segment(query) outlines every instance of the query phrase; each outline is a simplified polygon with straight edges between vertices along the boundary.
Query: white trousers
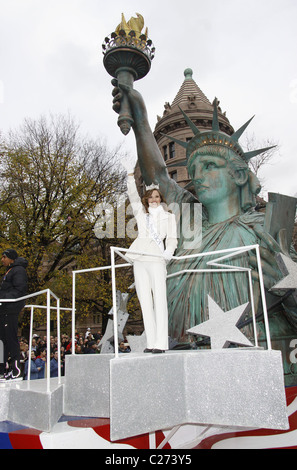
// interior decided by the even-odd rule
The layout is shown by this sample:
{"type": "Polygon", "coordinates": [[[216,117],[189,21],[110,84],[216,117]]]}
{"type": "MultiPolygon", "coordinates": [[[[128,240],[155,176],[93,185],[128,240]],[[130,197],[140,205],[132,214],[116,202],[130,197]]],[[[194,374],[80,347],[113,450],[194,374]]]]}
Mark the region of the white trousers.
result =
{"type": "Polygon", "coordinates": [[[147,348],[152,349],[159,349],[164,350],[168,349],[168,313],[167,298],[166,279],[167,273],[165,263],[161,262],[134,261],[134,274],[136,291],[141,306],[145,331],[147,340],[147,348]]]}

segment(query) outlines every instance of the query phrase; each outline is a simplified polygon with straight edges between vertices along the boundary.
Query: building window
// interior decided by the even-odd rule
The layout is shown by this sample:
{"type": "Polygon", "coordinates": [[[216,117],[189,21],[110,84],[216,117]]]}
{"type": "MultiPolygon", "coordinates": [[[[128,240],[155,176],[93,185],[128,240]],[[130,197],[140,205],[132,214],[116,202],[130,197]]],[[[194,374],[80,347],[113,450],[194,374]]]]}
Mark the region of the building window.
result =
{"type": "Polygon", "coordinates": [[[166,144],[164,147],[163,145],[163,154],[164,160],[165,162],[168,158],[168,148],[166,144]]]}
{"type": "Polygon", "coordinates": [[[177,171],[172,171],[174,172],[170,172],[170,175],[171,179],[174,179],[172,180],[177,181],[177,171]]]}
{"type": "Polygon", "coordinates": [[[95,313],[97,314],[93,314],[93,323],[96,324],[100,324],[101,322],[101,314],[99,313],[95,313]]]}
{"type": "Polygon", "coordinates": [[[169,158],[172,159],[175,157],[175,144],[174,142],[170,142],[169,145],[169,158]]]}

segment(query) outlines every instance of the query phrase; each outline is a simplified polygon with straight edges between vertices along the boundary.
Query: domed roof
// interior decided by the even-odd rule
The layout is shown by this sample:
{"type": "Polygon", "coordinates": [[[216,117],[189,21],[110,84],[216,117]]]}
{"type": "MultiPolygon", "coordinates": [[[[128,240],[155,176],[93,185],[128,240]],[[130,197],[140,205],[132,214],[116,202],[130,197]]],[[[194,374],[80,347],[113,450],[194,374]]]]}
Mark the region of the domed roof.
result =
{"type": "MultiPolygon", "coordinates": [[[[158,116],[158,121],[155,127],[154,133],[157,140],[161,137],[161,133],[171,133],[180,128],[187,126],[181,111],[180,108],[187,113],[192,120],[200,130],[205,130],[212,127],[212,118],[214,109],[213,105],[199,87],[193,78],[193,72],[191,68],[187,68],[184,72],[184,80],[176,96],[171,104],[167,102],[164,106],[163,117],[158,116]]],[[[218,106],[218,117],[221,129],[223,131],[230,135],[234,131],[225,114],[221,110],[218,106]]]]}
{"type": "Polygon", "coordinates": [[[185,79],[179,91],[176,96],[171,105],[172,108],[178,105],[183,108],[183,105],[187,104],[191,99],[196,100],[203,108],[203,103],[205,106],[205,108],[210,108],[211,104],[209,100],[201,90],[193,79],[193,73],[192,69],[188,68],[184,72],[185,79]]]}

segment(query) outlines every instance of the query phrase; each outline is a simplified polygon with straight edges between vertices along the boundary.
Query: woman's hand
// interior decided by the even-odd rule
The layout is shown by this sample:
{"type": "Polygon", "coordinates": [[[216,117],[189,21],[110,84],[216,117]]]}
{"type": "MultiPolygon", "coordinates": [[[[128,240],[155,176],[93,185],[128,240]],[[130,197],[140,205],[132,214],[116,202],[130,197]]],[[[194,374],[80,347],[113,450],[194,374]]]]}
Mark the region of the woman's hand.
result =
{"type": "Polygon", "coordinates": [[[134,175],[134,171],[136,163],[136,161],[132,161],[132,159],[124,159],[120,162],[124,170],[127,172],[128,176],[132,175],[132,176],[134,175]]]}
{"type": "Polygon", "coordinates": [[[171,251],[166,249],[165,249],[163,253],[163,256],[166,262],[169,262],[172,258],[173,256],[171,251]]]}

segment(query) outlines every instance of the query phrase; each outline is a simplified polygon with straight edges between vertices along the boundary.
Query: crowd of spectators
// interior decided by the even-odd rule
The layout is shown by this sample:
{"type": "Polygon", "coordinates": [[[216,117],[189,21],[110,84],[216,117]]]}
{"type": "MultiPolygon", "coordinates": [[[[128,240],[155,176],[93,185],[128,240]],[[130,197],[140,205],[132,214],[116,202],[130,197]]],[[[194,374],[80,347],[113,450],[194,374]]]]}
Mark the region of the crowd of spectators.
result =
{"type": "MultiPolygon", "coordinates": [[[[47,337],[33,334],[31,346],[31,367],[30,380],[45,378],[47,370],[46,366],[47,358],[47,337]]],[[[75,354],[99,354],[101,349],[100,342],[102,338],[101,332],[94,333],[88,328],[85,333],[80,333],[76,332],[75,337],[75,354]]],[[[50,377],[58,377],[59,364],[58,363],[58,338],[50,335],[50,377]]],[[[21,361],[21,369],[24,380],[28,380],[29,358],[29,343],[27,339],[23,337],[20,339],[21,361]]],[[[61,375],[65,375],[65,356],[72,353],[72,339],[66,334],[61,335],[60,361],[61,375]]],[[[122,340],[118,345],[120,353],[126,353],[131,351],[129,345],[122,340]]]]}

